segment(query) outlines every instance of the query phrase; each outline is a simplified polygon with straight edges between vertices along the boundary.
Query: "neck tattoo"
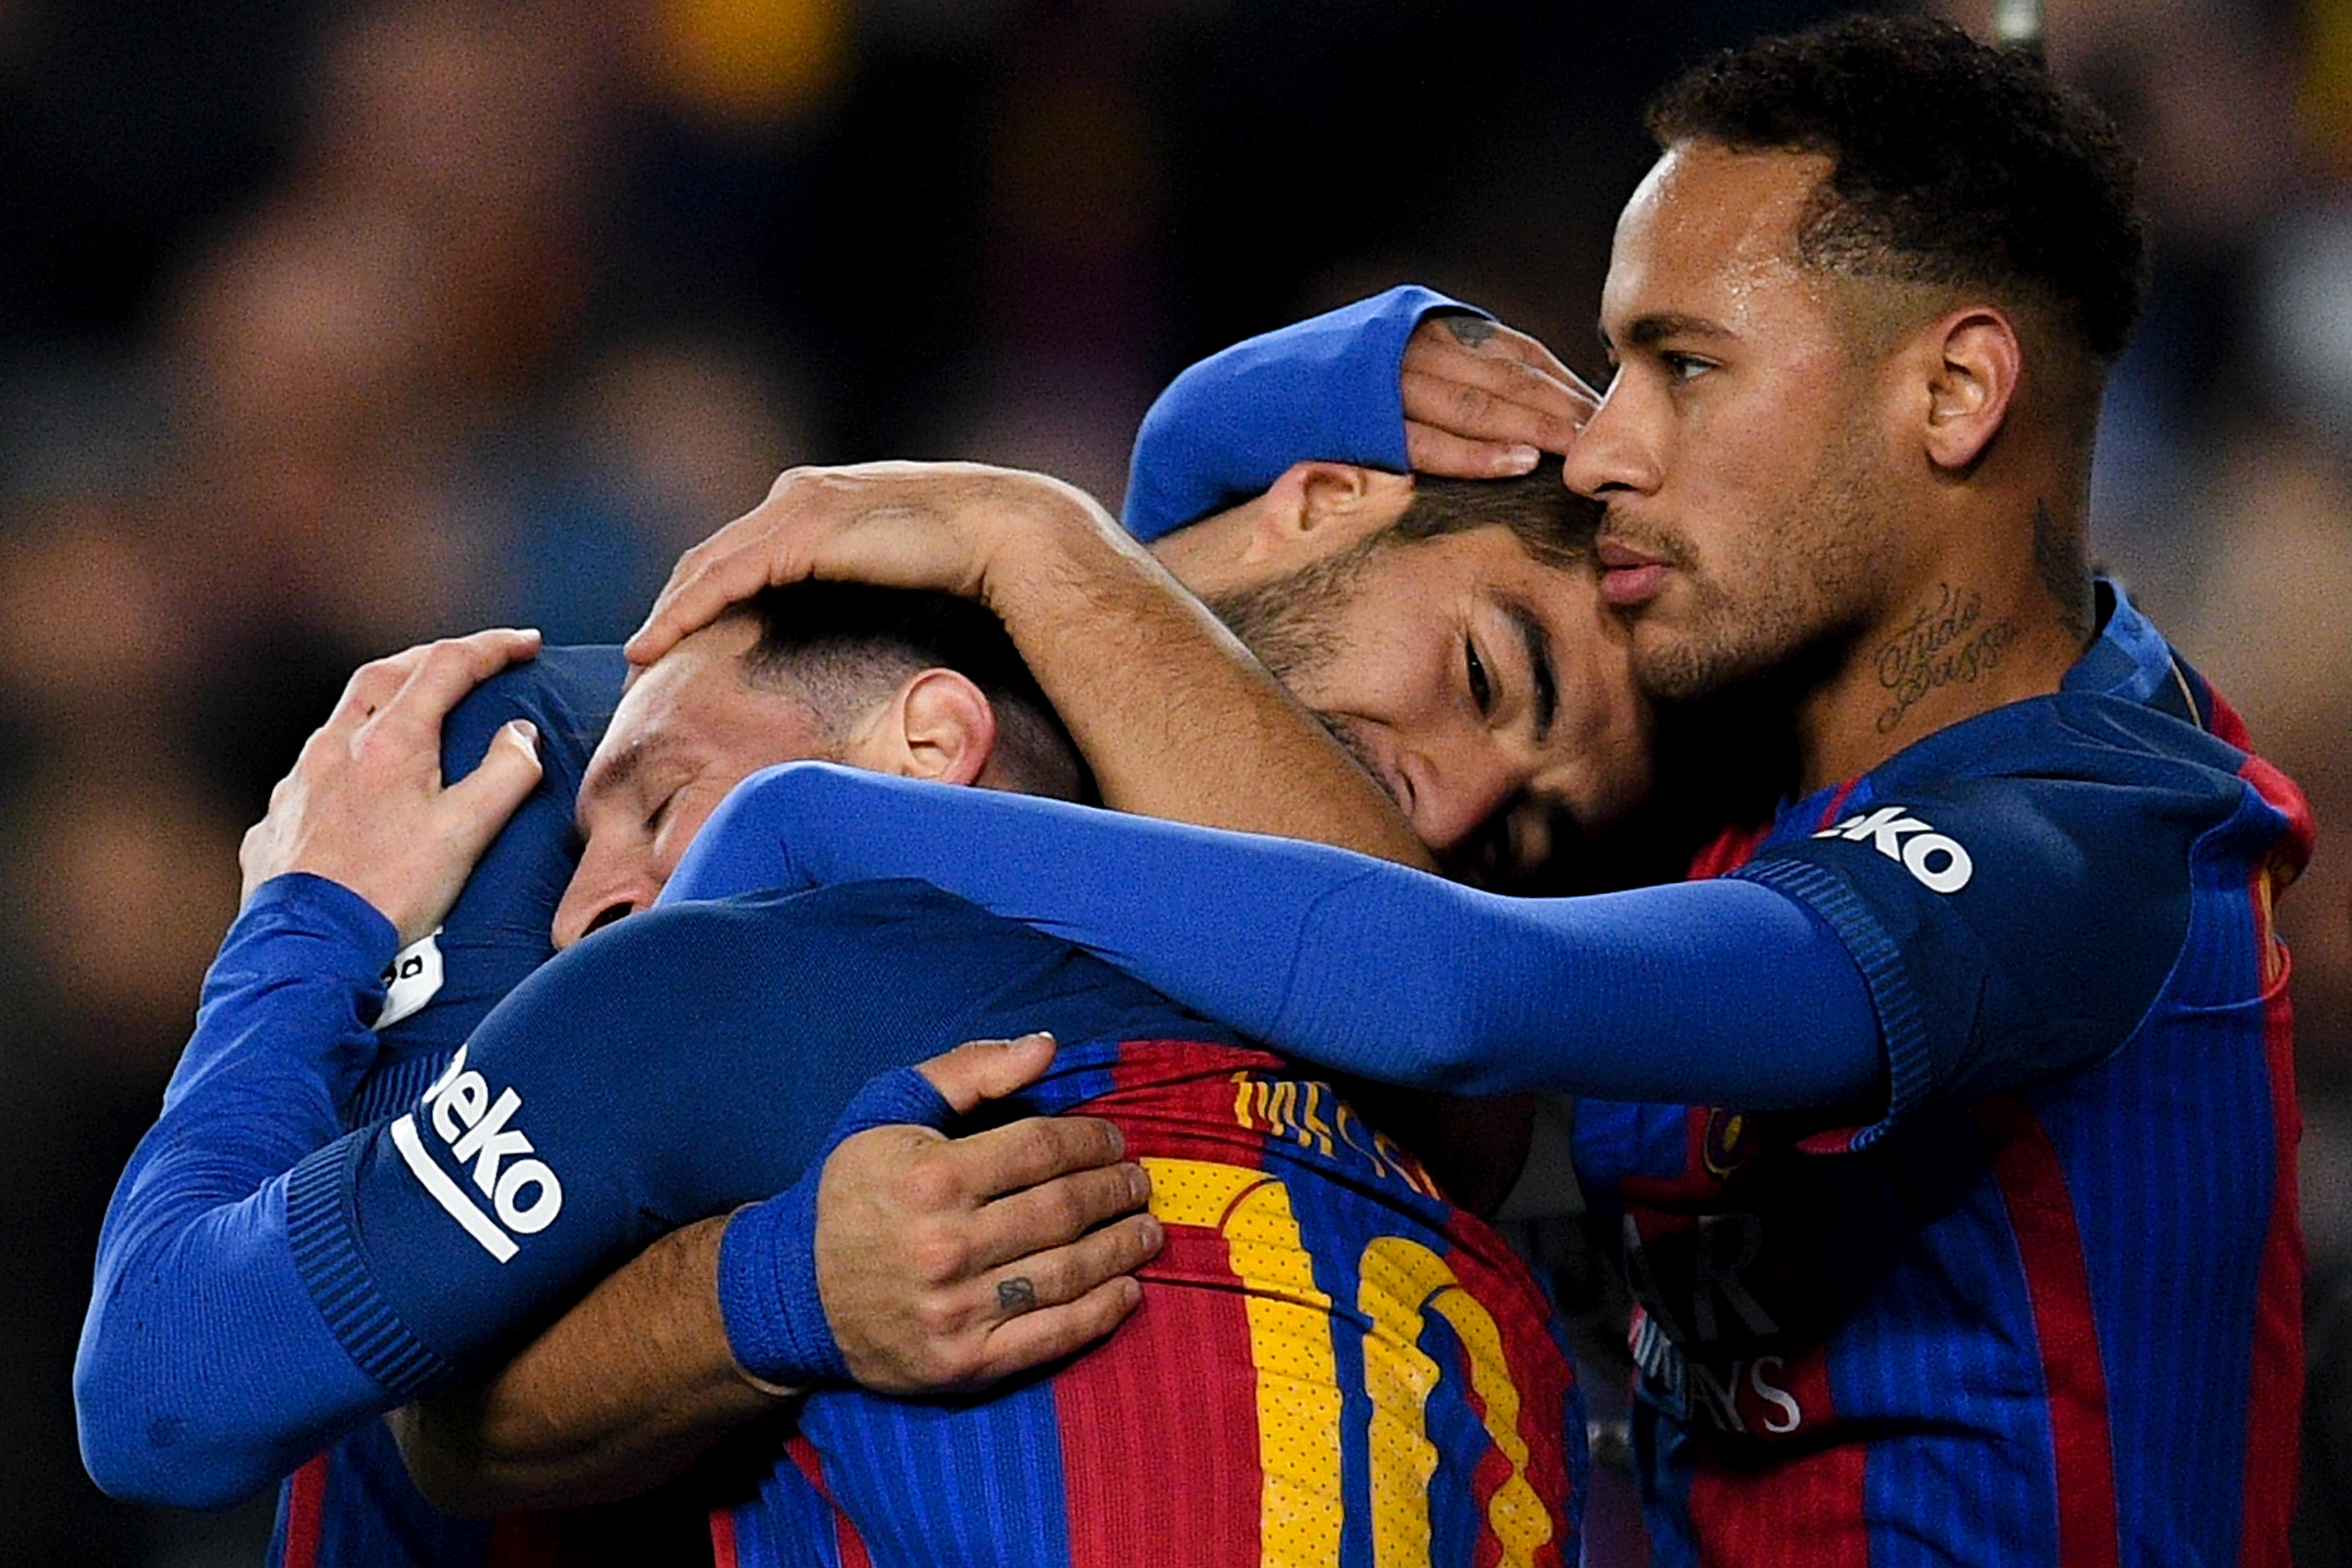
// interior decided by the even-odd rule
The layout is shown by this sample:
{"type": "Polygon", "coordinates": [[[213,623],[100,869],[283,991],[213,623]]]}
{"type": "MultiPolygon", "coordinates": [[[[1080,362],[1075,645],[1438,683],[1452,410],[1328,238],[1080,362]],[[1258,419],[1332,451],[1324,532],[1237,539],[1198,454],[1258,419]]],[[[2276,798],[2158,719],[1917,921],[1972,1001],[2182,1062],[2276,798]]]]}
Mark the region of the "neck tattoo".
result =
{"type": "Polygon", "coordinates": [[[1877,652],[1875,678],[1890,698],[1874,721],[1877,731],[1885,735],[1897,727],[1915,705],[1933,691],[1954,683],[1974,683],[1983,672],[1998,667],[2003,650],[2015,639],[2016,626],[2010,621],[1982,622],[1980,594],[1970,592],[1963,597],[1948,584],[1939,584],[1937,602],[1923,609],[1877,652]]]}

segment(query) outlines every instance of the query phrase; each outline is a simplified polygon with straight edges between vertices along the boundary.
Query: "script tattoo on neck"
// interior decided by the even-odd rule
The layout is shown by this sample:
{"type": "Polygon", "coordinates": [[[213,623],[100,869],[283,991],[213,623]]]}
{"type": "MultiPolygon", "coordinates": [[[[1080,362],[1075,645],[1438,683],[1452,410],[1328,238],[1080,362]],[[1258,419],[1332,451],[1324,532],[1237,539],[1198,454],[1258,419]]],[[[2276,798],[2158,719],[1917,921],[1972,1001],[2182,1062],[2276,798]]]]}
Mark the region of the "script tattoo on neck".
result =
{"type": "Polygon", "coordinates": [[[1970,683],[1999,664],[2003,649],[2015,639],[2016,627],[2009,621],[1981,622],[1981,595],[1971,591],[1964,597],[1948,584],[1939,584],[1937,602],[1920,611],[1876,656],[1875,673],[1879,683],[1891,696],[1874,723],[1881,735],[1892,731],[1916,703],[1933,691],[1954,683],[1970,683]]]}
{"type": "Polygon", "coordinates": [[[2079,537],[2061,531],[2045,503],[2038,501],[2034,521],[2033,542],[2037,574],[2057,605],[2060,624],[2080,647],[2090,641],[2093,595],[2090,566],[2079,537]]]}
{"type": "Polygon", "coordinates": [[[1483,317],[1465,314],[1450,314],[1439,318],[1445,330],[1461,345],[1472,348],[1479,347],[1493,338],[1498,330],[1496,322],[1483,317]]]}

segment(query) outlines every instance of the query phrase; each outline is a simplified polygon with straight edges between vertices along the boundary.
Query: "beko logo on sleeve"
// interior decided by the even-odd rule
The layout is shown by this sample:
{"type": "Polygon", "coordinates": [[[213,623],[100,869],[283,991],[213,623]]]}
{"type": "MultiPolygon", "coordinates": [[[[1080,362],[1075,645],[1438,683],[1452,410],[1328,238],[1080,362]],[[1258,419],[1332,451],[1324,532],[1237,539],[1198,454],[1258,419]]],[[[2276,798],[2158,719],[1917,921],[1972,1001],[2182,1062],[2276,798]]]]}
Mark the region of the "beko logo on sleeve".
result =
{"type": "Polygon", "coordinates": [[[1883,855],[1902,864],[1922,885],[1939,894],[1954,894],[1969,885],[1974,867],[1968,851],[1953,838],[1935,831],[1929,824],[1909,816],[1902,805],[1890,805],[1853,816],[1811,836],[1818,839],[1837,838],[1852,842],[1869,842],[1883,855]]]}
{"type": "Polygon", "coordinates": [[[551,1167],[535,1156],[530,1138],[509,1126],[522,1110],[522,1099],[509,1087],[493,1098],[486,1079],[467,1067],[467,1047],[460,1047],[441,1077],[427,1090],[417,1111],[403,1115],[391,1126],[390,1136],[404,1163],[436,1203],[500,1264],[509,1260],[519,1249],[513,1235],[531,1235],[544,1229],[561,1213],[562,1184],[551,1167]],[[424,1115],[460,1167],[471,1163],[470,1182],[489,1203],[496,1219],[438,1164],[423,1144],[417,1116],[424,1115]]]}

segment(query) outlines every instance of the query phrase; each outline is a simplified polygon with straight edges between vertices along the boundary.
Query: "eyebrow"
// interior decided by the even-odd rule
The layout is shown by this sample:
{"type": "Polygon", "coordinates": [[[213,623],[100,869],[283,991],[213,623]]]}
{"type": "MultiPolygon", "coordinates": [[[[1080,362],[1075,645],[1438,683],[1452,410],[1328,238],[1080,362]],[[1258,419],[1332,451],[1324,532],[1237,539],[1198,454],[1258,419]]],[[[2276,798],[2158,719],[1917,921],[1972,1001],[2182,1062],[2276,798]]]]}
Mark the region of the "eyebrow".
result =
{"type": "Polygon", "coordinates": [[[1520,635],[1528,659],[1533,686],[1532,715],[1534,741],[1539,745],[1548,739],[1557,714],[1558,692],[1549,630],[1542,620],[1527,602],[1509,595],[1500,598],[1501,607],[1520,635]]]}
{"type": "MultiPolygon", "coordinates": [[[[1729,328],[1711,319],[1685,313],[1662,312],[1637,317],[1627,328],[1626,342],[1633,347],[1647,348],[1671,338],[1722,338],[1733,335],[1729,328]]],[[[1613,350],[1616,346],[1604,325],[1596,327],[1603,348],[1613,350]]]]}
{"type": "Polygon", "coordinates": [[[667,730],[658,728],[651,734],[646,735],[599,769],[592,769],[583,779],[575,805],[575,822],[577,817],[577,803],[585,801],[591,795],[611,795],[629,787],[652,762],[670,748],[667,730]]]}

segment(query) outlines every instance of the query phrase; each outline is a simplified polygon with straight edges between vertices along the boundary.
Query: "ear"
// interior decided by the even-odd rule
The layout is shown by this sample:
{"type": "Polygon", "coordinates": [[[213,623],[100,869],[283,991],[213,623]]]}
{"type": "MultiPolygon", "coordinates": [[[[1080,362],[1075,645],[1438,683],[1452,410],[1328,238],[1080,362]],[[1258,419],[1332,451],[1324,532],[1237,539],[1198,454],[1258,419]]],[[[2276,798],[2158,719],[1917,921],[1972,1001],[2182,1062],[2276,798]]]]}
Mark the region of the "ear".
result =
{"type": "Polygon", "coordinates": [[[1927,331],[1924,345],[1929,357],[1927,412],[1923,434],[1929,460],[1948,473],[1968,468],[1984,454],[2000,430],[2019,388],[2023,358],[2016,329],[2001,312],[1989,306],[1972,306],[1948,314],[1927,331]]]}
{"type": "Polygon", "coordinates": [[[992,706],[983,692],[961,672],[933,667],[912,676],[856,730],[845,748],[843,761],[873,771],[956,784],[972,784],[986,768],[993,753],[998,731],[992,706]]]}
{"type": "Polygon", "coordinates": [[[1395,520],[1412,496],[1411,478],[1354,464],[1310,460],[1291,466],[1260,499],[1241,559],[1245,564],[1300,564],[1325,557],[1375,532],[1395,520]]]}

